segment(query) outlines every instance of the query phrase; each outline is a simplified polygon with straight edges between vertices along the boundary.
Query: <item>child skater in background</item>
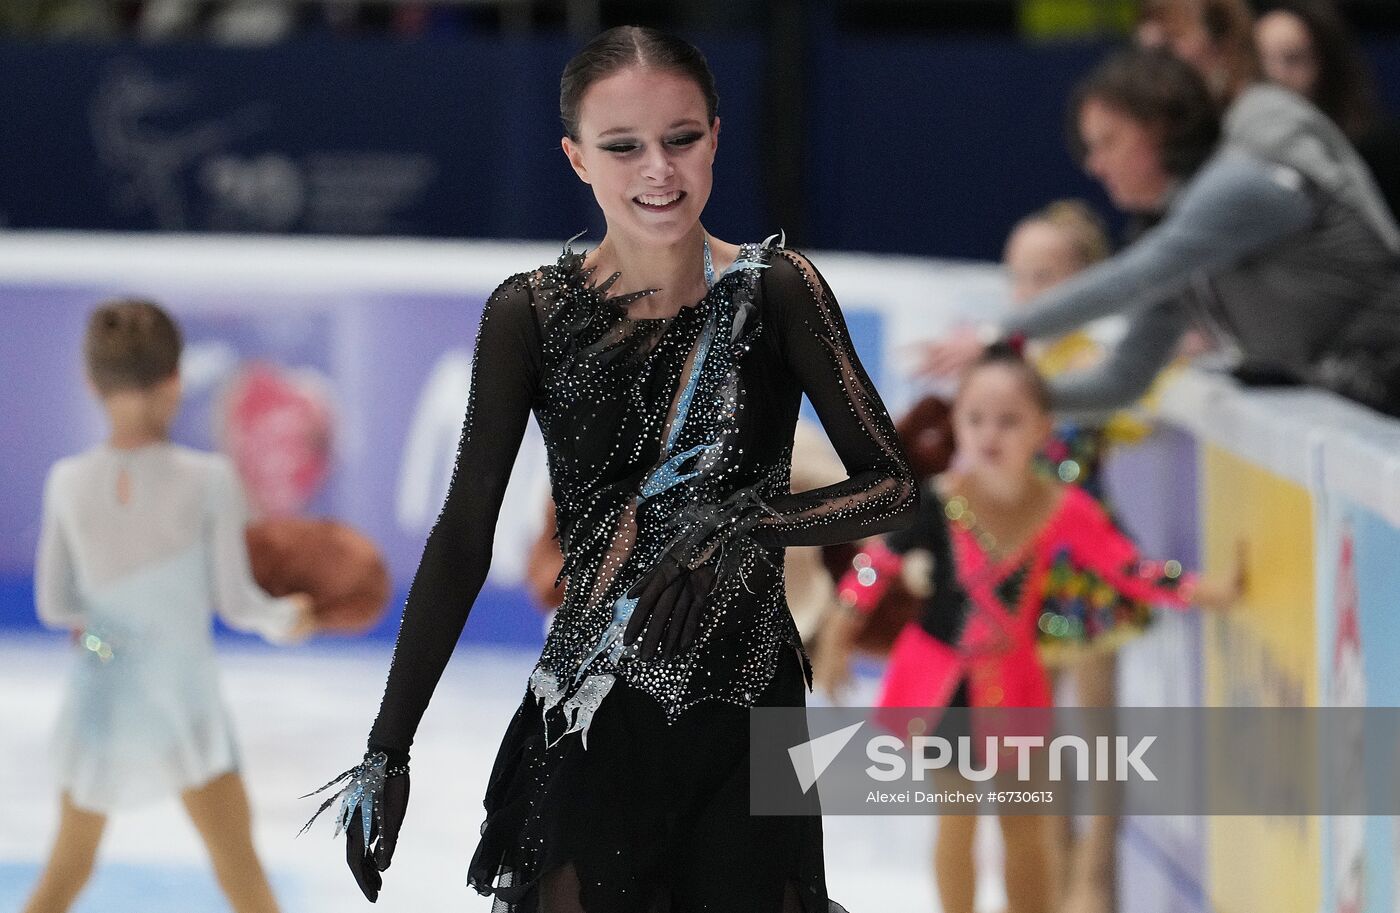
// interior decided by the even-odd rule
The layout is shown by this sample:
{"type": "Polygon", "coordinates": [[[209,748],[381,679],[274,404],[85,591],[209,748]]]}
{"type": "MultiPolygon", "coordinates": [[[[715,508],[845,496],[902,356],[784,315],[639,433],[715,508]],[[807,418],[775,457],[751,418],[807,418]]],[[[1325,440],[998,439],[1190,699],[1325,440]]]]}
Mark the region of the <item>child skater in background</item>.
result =
{"type": "MultiPolygon", "coordinates": [[[[895,586],[921,598],[917,621],[925,634],[948,645],[957,643],[966,613],[965,596],[955,574],[944,506],[931,475],[946,471],[954,440],[951,416],[927,399],[922,408],[928,420],[916,439],[903,434],[914,413],[901,421],[902,441],[913,462],[928,448],[919,442],[930,435],[939,444],[937,465],[927,466],[922,514],[911,528],[867,545],[859,559],[862,565],[843,579],[840,590],[858,612],[868,612],[895,586]]],[[[1109,256],[1112,248],[1101,221],[1083,201],[1061,199],[1017,222],[1007,241],[1003,262],[1007,275],[1014,309],[1109,256]]],[[[1145,629],[1153,616],[1150,603],[1122,597],[1110,613],[1099,612],[1091,626],[1075,616],[1056,620],[1052,604],[1039,636],[1038,655],[1053,675],[1064,672],[1072,675],[1076,702],[1083,707],[1116,706],[1116,648],[1145,629]]],[[[1072,816],[1054,817],[1048,869],[1051,897],[1068,913],[1110,913],[1115,907],[1117,818],[1107,815],[1089,816],[1076,840],[1072,816]]],[[[1051,479],[1074,484],[1100,502],[1105,496],[1100,469],[1108,448],[1138,441],[1150,431],[1142,421],[1127,412],[1061,420],[1054,425],[1036,459],[1038,469],[1051,479]]],[[[1028,346],[1027,359],[1042,376],[1053,377],[1095,369],[1105,352],[1091,334],[1083,330],[1028,346]]],[[[828,690],[836,690],[848,677],[849,643],[822,672],[828,690]]],[[[967,705],[966,684],[948,680],[941,685],[946,702],[967,705]]],[[[836,629],[858,631],[860,622],[847,616],[836,629]]],[[[1063,589],[1078,580],[1062,570],[1057,578],[1063,589]]],[[[1027,821],[1007,821],[1009,829],[1040,827],[1027,821]]]]}
{"type": "MultiPolygon", "coordinates": [[[[945,703],[975,707],[1051,707],[1052,689],[1042,651],[1053,655],[1070,641],[1089,648],[1097,638],[1107,638],[1143,604],[1226,608],[1240,596],[1244,579],[1238,567],[1223,584],[1182,572],[1176,562],[1147,563],[1089,493],[1039,470],[1036,464],[1054,430],[1049,389],[1040,374],[1012,347],[994,347],[966,373],[954,404],[953,423],[958,456],[955,468],[939,478],[936,491],[945,508],[958,589],[969,609],[965,623],[948,625],[941,636],[915,624],[906,629],[893,649],[880,702],[883,706],[922,706],[929,702],[927,683],[934,681],[945,703]],[[950,641],[949,632],[956,632],[956,649],[929,646],[950,641]]],[[[1005,815],[999,817],[1006,850],[1005,872],[1008,913],[1040,913],[1060,906],[1048,858],[1050,817],[1005,815]]],[[[945,815],[939,819],[935,851],[935,874],[944,913],[972,913],[977,874],[973,856],[974,816],[945,815]]]]}
{"type": "MultiPolygon", "coordinates": [[[[1099,217],[1081,200],[1059,200],[1020,220],[1008,238],[1002,262],[1010,279],[1012,308],[1020,311],[1037,296],[1112,255],[1111,243],[1099,217]]],[[[1051,625],[1041,645],[1041,657],[1053,671],[1052,690],[1056,692],[1060,674],[1071,676],[1075,701],[1079,706],[1109,708],[1117,705],[1117,648],[1147,628],[1153,613],[1148,603],[1126,601],[1113,616],[1113,632],[1096,631],[1088,638],[1073,636],[1084,629],[1069,624],[1051,625]]],[[[1052,882],[1067,913],[1111,913],[1115,909],[1118,817],[1090,815],[1076,837],[1074,817],[1066,815],[1050,819],[1057,832],[1051,841],[1052,882]]],[[[1112,513],[1101,471],[1109,448],[1139,442],[1149,431],[1142,420],[1125,411],[1085,419],[1084,415],[1058,421],[1041,455],[1042,469],[1063,481],[1075,483],[1112,513]]],[[[1047,379],[1095,369],[1104,359],[1105,348],[1082,328],[1061,337],[1027,343],[1027,358],[1047,379]]]]}
{"type": "MultiPolygon", "coordinates": [[[[1083,200],[1058,200],[1022,219],[1009,236],[1002,261],[1010,280],[1012,308],[1022,310],[1040,295],[1112,255],[1111,245],[1102,221],[1083,200]]],[[[1150,603],[1124,598],[1110,618],[1103,616],[1104,626],[1090,630],[1073,617],[1052,623],[1048,617],[1038,653],[1052,672],[1052,691],[1059,694],[1058,679],[1062,674],[1071,677],[1075,703],[1081,707],[1110,708],[1117,705],[1117,649],[1146,629],[1154,616],[1150,603]]],[[[1089,815],[1077,836],[1071,815],[1052,819],[1059,831],[1052,843],[1054,881],[1062,894],[1065,913],[1111,913],[1115,909],[1118,818],[1110,815],[1089,815]]],[[[1137,443],[1152,431],[1141,418],[1126,410],[1094,415],[1060,416],[1040,457],[1043,471],[1065,482],[1073,482],[1099,502],[1111,517],[1114,512],[1101,470],[1111,448],[1137,443]]],[[[1106,349],[1090,330],[1080,329],[1056,338],[1027,342],[1025,355],[1041,375],[1049,379],[1089,376],[1105,361],[1106,349]]],[[[1180,352],[1197,351],[1203,344],[1195,330],[1187,336],[1180,352]]]]}
{"type": "Polygon", "coordinates": [[[78,648],[58,727],[52,766],[62,791],[59,829],[48,862],[24,912],[59,913],[69,908],[89,877],[108,812],[179,794],[209,853],[219,884],[235,913],[274,913],[278,908],[253,847],[248,802],[238,770],[238,754],[215,672],[210,612],[215,611],[232,627],[255,632],[276,643],[305,638],[314,628],[311,599],[302,593],[275,600],[257,587],[250,574],[244,537],[247,510],[230,460],[170,443],[167,433],[180,402],[180,332],[170,317],[152,302],[125,300],[103,304],[91,316],[84,342],[86,376],[110,423],[108,442],[55,464],[46,481],[35,587],[38,615],[48,627],[73,630],[78,648]]]}

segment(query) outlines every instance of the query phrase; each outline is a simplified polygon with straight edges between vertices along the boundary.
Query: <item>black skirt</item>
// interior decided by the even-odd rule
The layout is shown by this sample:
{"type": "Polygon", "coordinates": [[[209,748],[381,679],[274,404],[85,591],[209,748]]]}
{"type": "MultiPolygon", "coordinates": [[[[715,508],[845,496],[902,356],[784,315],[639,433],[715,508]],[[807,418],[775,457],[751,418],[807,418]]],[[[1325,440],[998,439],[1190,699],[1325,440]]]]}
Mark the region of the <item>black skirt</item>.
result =
{"type": "MultiPolygon", "coordinates": [[[[669,725],[656,700],[618,681],[599,708],[590,726],[586,750],[576,733],[547,748],[539,702],[528,690],[503,739],[485,799],[487,815],[469,872],[469,883],[482,894],[495,894],[495,913],[845,913],[826,896],[820,816],[752,816],[749,812],[749,717],[747,709],[712,701],[690,709],[669,725]]],[[[800,662],[794,650],[784,650],[774,679],[757,703],[761,706],[803,706],[806,690],[800,662]]]]}

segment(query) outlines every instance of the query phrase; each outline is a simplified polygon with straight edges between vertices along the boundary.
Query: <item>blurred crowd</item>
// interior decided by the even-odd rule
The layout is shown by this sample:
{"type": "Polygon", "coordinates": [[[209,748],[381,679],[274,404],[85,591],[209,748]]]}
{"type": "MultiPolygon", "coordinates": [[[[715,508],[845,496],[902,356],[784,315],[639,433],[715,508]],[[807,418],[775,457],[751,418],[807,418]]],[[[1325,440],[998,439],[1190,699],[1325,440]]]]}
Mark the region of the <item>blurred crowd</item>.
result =
{"type": "Polygon", "coordinates": [[[1318,385],[1392,415],[1400,415],[1400,234],[1394,215],[1398,171],[1394,126],[1374,114],[1361,67],[1344,42],[1319,37],[1340,32],[1335,9],[1318,0],[1290,0],[1273,4],[1258,22],[1244,0],[1148,0],[1137,34],[1137,48],[1114,53],[1080,82],[1069,105],[1071,144],[1084,169],[1101,184],[1115,206],[1134,221],[1124,249],[1082,275],[1029,301],[1024,311],[997,322],[963,328],[926,348],[921,371],[932,376],[957,376],[997,338],[1048,339],[1114,314],[1127,320],[1127,330],[1099,365],[1052,381],[1056,409],[1073,412],[1120,408],[1145,394],[1185,341],[1203,338],[1240,380],[1253,385],[1318,385]],[[1348,111],[1368,112],[1354,122],[1348,111]]]}
{"type": "MultiPolygon", "coordinates": [[[[733,0],[676,0],[663,4],[639,0],[21,0],[0,5],[0,33],[50,37],[133,38],[144,40],[205,40],[234,44],[263,44],[305,35],[418,37],[427,35],[456,36],[482,31],[566,28],[578,35],[591,34],[608,25],[631,22],[678,29],[773,27],[801,16],[849,29],[888,32],[972,32],[988,34],[1018,34],[1028,39],[1123,36],[1131,32],[1144,0],[809,0],[768,4],[733,0]]],[[[1400,32],[1400,6],[1388,0],[1340,0],[1339,6],[1350,25],[1370,33],[1400,32]]],[[[1263,13],[1268,0],[1256,0],[1255,7],[1263,13]]]]}
{"type": "MultiPolygon", "coordinates": [[[[0,6],[0,32],[50,38],[165,40],[204,40],[233,45],[264,45],[303,35],[347,36],[370,35],[413,37],[439,30],[461,33],[469,31],[484,4],[435,4],[411,2],[359,2],[355,0],[307,0],[298,3],[285,0],[117,0],[113,3],[90,0],[29,0],[0,6]]],[[[490,7],[529,7],[525,4],[505,2],[490,7]]]]}
{"type": "Polygon", "coordinates": [[[642,1],[604,4],[603,0],[25,0],[19,3],[0,5],[0,32],[52,38],[78,37],[151,41],[198,40],[234,45],[263,45],[298,37],[381,37],[403,39],[427,37],[455,38],[478,32],[564,29],[579,35],[593,34],[609,20],[655,22],[660,24],[698,26],[746,26],[764,20],[763,4],[747,4],[739,0],[680,0],[662,5],[642,1]]]}

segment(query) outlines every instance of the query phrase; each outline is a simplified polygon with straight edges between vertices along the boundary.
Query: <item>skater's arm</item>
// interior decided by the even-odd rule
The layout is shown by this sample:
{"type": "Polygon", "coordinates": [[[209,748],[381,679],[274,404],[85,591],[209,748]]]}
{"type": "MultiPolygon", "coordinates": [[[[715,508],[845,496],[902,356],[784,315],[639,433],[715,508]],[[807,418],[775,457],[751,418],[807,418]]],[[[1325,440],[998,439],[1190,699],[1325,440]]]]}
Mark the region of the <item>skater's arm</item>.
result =
{"type": "Polygon", "coordinates": [[[766,546],[821,545],[849,541],[908,526],[919,502],[918,487],[884,405],[855,352],[841,310],[825,280],[805,257],[793,251],[779,250],[763,275],[765,320],[770,322],[788,367],[812,403],[848,475],[845,480],[813,490],[769,498],[751,535],[766,546]]]}
{"type": "Polygon", "coordinates": [[[1190,607],[1198,579],[1196,574],[1184,572],[1179,562],[1147,560],[1142,556],[1133,540],[1120,530],[1100,504],[1080,489],[1068,489],[1065,494],[1067,501],[1061,530],[1068,540],[1075,563],[1098,576],[1116,592],[1133,600],[1182,609],[1190,607]]]}
{"type": "Polygon", "coordinates": [[[472,605],[487,576],[498,514],[536,394],[541,355],[539,333],[528,290],[520,280],[508,280],[487,301],[476,340],[468,404],[451,482],[443,507],[430,533],[409,592],[382,703],[370,736],[370,746],[395,758],[406,756],[419,722],[462,631],[472,605]]]}
{"type": "Polygon", "coordinates": [[[233,629],[257,634],[269,641],[279,643],[291,641],[302,621],[302,600],[294,596],[275,598],[266,593],[255,581],[249,563],[245,533],[249,516],[246,500],[234,466],[226,457],[213,457],[210,479],[207,531],[209,546],[210,575],[217,613],[233,629]]]}
{"type": "Polygon", "coordinates": [[[47,627],[58,629],[70,629],[81,625],[83,620],[76,577],[76,570],[69,544],[58,515],[59,467],[55,466],[49,473],[44,489],[41,524],[35,571],[35,601],[38,618],[47,627]]]}
{"type": "Polygon", "coordinates": [[[957,574],[951,537],[942,500],[931,487],[924,491],[920,510],[914,524],[906,530],[894,532],[885,540],[893,552],[906,555],[916,551],[928,557],[928,589],[918,615],[918,622],[928,634],[947,643],[956,643],[964,626],[968,612],[967,596],[957,574]]]}

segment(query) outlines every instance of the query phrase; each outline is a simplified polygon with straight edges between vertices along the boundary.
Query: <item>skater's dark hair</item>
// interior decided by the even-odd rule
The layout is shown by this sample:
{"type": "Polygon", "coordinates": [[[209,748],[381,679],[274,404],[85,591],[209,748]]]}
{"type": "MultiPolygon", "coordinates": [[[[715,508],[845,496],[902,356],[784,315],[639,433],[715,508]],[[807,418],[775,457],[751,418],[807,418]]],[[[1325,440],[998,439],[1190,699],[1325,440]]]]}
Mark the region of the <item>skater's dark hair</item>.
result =
{"type": "Polygon", "coordinates": [[[718,108],[718,97],[714,77],[704,56],[697,48],[677,36],[648,27],[619,26],[600,33],[571,59],[564,69],[560,83],[560,114],[565,134],[576,142],[579,138],[579,110],[583,96],[593,83],[625,68],[635,66],[676,73],[694,81],[705,98],[708,122],[713,123],[718,108]]]}
{"type": "Polygon", "coordinates": [[[123,390],[146,390],[176,373],[182,348],[182,338],[178,327],[164,309],[149,300],[129,298],[111,300],[98,305],[89,318],[83,346],[85,368],[94,387],[103,395],[123,390]]]}

